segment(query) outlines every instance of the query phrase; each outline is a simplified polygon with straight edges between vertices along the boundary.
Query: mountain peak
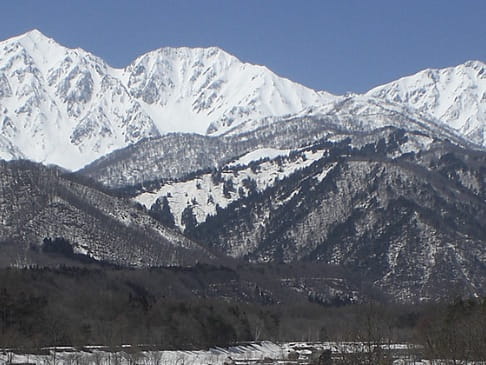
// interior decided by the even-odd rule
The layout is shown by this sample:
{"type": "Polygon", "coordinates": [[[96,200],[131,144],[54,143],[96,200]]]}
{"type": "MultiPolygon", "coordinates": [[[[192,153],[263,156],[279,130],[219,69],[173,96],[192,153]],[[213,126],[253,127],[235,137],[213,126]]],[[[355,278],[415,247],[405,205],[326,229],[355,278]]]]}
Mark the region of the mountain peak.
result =
{"type": "MultiPolygon", "coordinates": [[[[166,47],[157,49],[139,57],[124,69],[112,69],[104,61],[81,49],[68,49],[35,29],[1,43],[0,54],[0,129],[0,157],[8,159],[21,157],[49,163],[55,163],[71,169],[77,169],[101,156],[146,137],[152,137],[171,132],[185,132],[216,135],[227,135],[246,131],[258,123],[300,113],[310,107],[318,107],[342,99],[322,91],[318,92],[279,76],[266,67],[243,62],[236,57],[217,47],[198,48],[178,47],[166,47]],[[62,141],[62,148],[53,148],[52,140],[62,141]]],[[[439,70],[428,70],[370,91],[368,95],[398,103],[402,103],[436,116],[476,143],[486,145],[482,132],[484,128],[484,97],[486,88],[482,61],[467,61],[464,67],[439,70]],[[435,82],[442,86],[435,89],[435,82]]]]}
{"type": "Polygon", "coordinates": [[[486,106],[484,102],[486,95],[486,78],[484,70],[485,66],[484,62],[472,60],[456,66],[440,69],[428,69],[372,89],[366,94],[395,102],[402,103],[427,114],[444,123],[478,145],[486,146],[486,106]]]}
{"type": "Polygon", "coordinates": [[[37,44],[42,43],[54,43],[58,44],[53,39],[47,36],[37,29],[33,29],[31,30],[19,35],[6,40],[5,42],[17,41],[23,44],[26,42],[37,44]]]}
{"type": "Polygon", "coordinates": [[[199,47],[194,48],[188,47],[161,47],[138,57],[132,64],[138,63],[141,60],[156,60],[157,63],[160,59],[164,62],[171,61],[178,61],[189,62],[193,65],[198,65],[204,62],[219,62],[227,65],[235,63],[242,63],[238,58],[218,47],[205,47],[207,48],[199,47]]]}
{"type": "Polygon", "coordinates": [[[20,67],[33,66],[40,70],[45,76],[59,61],[65,57],[69,49],[63,46],[36,29],[34,29],[25,33],[6,40],[1,43],[6,46],[2,55],[5,61],[10,60],[9,62],[20,62],[20,67]]]}
{"type": "Polygon", "coordinates": [[[35,28],[31,30],[24,33],[21,37],[28,37],[32,39],[51,39],[48,37],[40,31],[37,29],[35,28]]]}
{"type": "Polygon", "coordinates": [[[155,51],[161,51],[162,53],[169,54],[181,55],[194,54],[212,56],[221,54],[234,57],[224,50],[220,48],[215,46],[205,47],[188,47],[182,46],[184,47],[162,47],[155,51]]]}

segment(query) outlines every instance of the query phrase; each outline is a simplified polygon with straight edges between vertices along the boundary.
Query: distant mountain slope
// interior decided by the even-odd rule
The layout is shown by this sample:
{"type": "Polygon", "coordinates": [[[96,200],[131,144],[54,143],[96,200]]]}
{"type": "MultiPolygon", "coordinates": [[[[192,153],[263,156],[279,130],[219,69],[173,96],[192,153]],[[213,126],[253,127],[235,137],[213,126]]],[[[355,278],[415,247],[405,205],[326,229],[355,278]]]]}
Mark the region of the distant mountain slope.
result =
{"type": "Polygon", "coordinates": [[[104,61],[81,49],[67,49],[35,30],[0,43],[0,158],[8,159],[25,158],[44,163],[53,163],[71,169],[77,169],[115,149],[126,146],[146,137],[155,137],[168,132],[190,132],[220,134],[230,127],[249,120],[294,113],[306,107],[327,102],[336,97],[324,92],[317,92],[277,76],[265,67],[247,64],[217,48],[198,49],[182,48],[164,48],[145,54],[124,69],[115,69],[107,65],[104,61]]]}
{"type": "Polygon", "coordinates": [[[407,160],[392,160],[366,153],[362,156],[347,155],[344,149],[341,159],[325,157],[286,178],[279,180],[271,187],[229,205],[197,227],[189,230],[192,236],[236,256],[246,256],[249,260],[270,261],[314,260],[343,265],[359,272],[398,300],[421,300],[450,295],[451,290],[468,295],[484,295],[486,291],[486,234],[482,222],[486,219],[484,154],[473,168],[466,163],[472,156],[443,152],[426,162],[437,165],[439,171],[434,171],[407,160]],[[453,182],[444,176],[445,171],[453,177],[453,182]]]}
{"type": "MultiPolygon", "coordinates": [[[[424,134],[432,138],[448,139],[460,146],[471,148],[479,148],[456,134],[454,130],[429,117],[402,105],[367,96],[352,96],[330,103],[325,106],[309,108],[293,116],[278,118],[268,118],[240,124],[219,138],[198,135],[182,134],[172,134],[139,142],[126,148],[118,150],[93,162],[79,172],[109,186],[116,187],[131,185],[140,185],[145,182],[164,179],[175,179],[182,178],[197,171],[220,167],[230,160],[247,153],[264,148],[283,149],[295,149],[312,143],[323,138],[335,141],[354,135],[370,135],[371,139],[375,138],[374,131],[390,126],[424,134]]],[[[413,151],[418,152],[422,146],[416,145],[413,151]]]]}
{"type": "Polygon", "coordinates": [[[73,248],[74,253],[85,255],[94,259],[127,266],[189,265],[199,261],[207,261],[212,256],[202,248],[181,235],[158,223],[130,201],[114,197],[82,183],[74,176],[66,175],[57,169],[48,168],[26,161],[0,162],[0,242],[9,242],[18,246],[20,252],[32,249],[41,249],[45,239],[54,240],[58,238],[68,241],[73,248]]]}
{"type": "Polygon", "coordinates": [[[386,128],[369,135],[355,136],[337,143],[325,141],[294,151],[261,151],[263,159],[251,162],[252,156],[245,156],[213,172],[194,176],[183,181],[165,182],[157,189],[140,194],[135,199],[151,208],[152,214],[162,220],[172,217],[173,223],[195,239],[229,255],[259,262],[315,261],[341,265],[357,273],[400,301],[430,300],[450,295],[451,291],[468,295],[484,295],[486,291],[486,232],[482,223],[486,218],[486,153],[464,149],[419,133],[412,133],[393,128],[386,128]]]}
{"type": "Polygon", "coordinates": [[[429,114],[457,131],[463,136],[480,145],[486,146],[486,63],[479,61],[470,61],[458,66],[441,69],[429,69],[410,76],[404,77],[396,81],[375,88],[366,93],[369,95],[404,104],[423,112],[429,114]]]}
{"type": "MultiPolygon", "coordinates": [[[[292,149],[275,149],[265,148],[252,151],[217,168],[192,174],[181,179],[168,179],[144,184],[137,189],[132,189],[136,201],[153,210],[164,209],[163,204],[168,205],[174,217],[174,224],[182,230],[186,229],[187,219],[186,211],[191,209],[197,224],[204,222],[209,217],[214,215],[232,203],[257,192],[263,192],[279,183],[300,170],[305,169],[326,156],[335,143],[319,141],[305,147],[292,149]],[[323,143],[329,148],[322,148],[323,143]]],[[[395,149],[388,151],[391,157],[414,151],[420,148],[424,149],[433,144],[433,139],[423,134],[417,133],[406,133],[399,131],[396,138],[401,142],[395,149]]],[[[339,136],[339,143],[359,148],[389,137],[394,128],[384,128],[369,134],[351,134],[339,136]]],[[[324,177],[326,172],[322,171],[320,179],[324,177]]],[[[332,150],[339,151],[339,146],[332,150]]]]}

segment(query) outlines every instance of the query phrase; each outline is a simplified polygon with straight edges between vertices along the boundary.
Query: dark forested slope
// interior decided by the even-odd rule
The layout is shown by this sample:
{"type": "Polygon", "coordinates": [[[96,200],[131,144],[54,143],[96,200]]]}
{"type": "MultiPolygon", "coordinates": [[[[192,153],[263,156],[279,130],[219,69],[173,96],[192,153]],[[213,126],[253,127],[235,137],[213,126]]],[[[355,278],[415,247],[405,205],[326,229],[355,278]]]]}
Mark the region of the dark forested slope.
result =
{"type": "Polygon", "coordinates": [[[33,251],[43,249],[46,242],[52,250],[53,243],[57,238],[60,246],[66,241],[72,248],[74,254],[84,255],[94,259],[127,266],[168,265],[186,265],[211,259],[212,255],[198,245],[178,233],[167,228],[148,216],[141,207],[128,200],[115,197],[79,179],[56,168],[51,168],[25,161],[6,162],[0,161],[0,241],[12,251],[22,265],[28,265],[33,251]]]}

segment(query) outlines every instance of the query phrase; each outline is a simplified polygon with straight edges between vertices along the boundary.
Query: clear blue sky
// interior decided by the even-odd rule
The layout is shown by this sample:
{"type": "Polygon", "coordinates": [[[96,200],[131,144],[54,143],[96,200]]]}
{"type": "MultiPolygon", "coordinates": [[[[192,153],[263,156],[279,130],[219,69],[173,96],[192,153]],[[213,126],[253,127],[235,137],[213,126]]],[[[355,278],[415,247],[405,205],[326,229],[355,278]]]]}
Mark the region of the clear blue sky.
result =
{"type": "Polygon", "coordinates": [[[278,74],[313,88],[339,93],[350,91],[362,92],[374,86],[429,67],[443,67],[455,65],[471,59],[486,60],[486,0],[294,0],[190,0],[153,1],[137,0],[44,0],[3,0],[0,7],[0,38],[5,39],[35,28],[68,47],[81,47],[101,57],[113,66],[122,67],[144,52],[164,46],[219,46],[244,61],[265,65],[278,74]]]}

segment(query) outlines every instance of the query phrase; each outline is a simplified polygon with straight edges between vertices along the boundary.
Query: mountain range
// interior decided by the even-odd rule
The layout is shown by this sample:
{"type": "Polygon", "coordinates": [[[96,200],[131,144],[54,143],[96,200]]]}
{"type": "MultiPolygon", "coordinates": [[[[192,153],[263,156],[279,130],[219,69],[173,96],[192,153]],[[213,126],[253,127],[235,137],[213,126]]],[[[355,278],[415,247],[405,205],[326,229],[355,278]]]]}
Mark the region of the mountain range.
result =
{"type": "MultiPolygon", "coordinates": [[[[254,130],[255,125],[277,121],[282,117],[302,113],[309,114],[309,109],[332,108],[351,99],[361,99],[362,95],[336,96],[324,91],[315,91],[276,75],[265,67],[244,63],[219,48],[162,48],[140,56],[124,69],[113,68],[101,59],[81,49],[67,49],[35,30],[0,43],[0,157],[4,159],[24,158],[47,164],[55,164],[71,170],[76,170],[104,155],[147,138],[157,138],[169,132],[183,132],[212,135],[235,135],[254,130]]],[[[486,146],[485,128],[486,122],[485,111],[486,87],[485,64],[479,61],[471,61],[461,65],[441,70],[427,70],[369,91],[365,96],[412,110],[476,144],[486,146]]],[[[357,108],[352,113],[365,114],[369,111],[357,108]]]]}
{"type": "Polygon", "coordinates": [[[187,132],[220,134],[239,123],[272,115],[282,115],[296,112],[307,106],[323,103],[335,97],[327,93],[320,93],[278,77],[265,67],[246,64],[217,48],[198,49],[182,48],[163,48],[141,56],[124,69],[112,68],[99,58],[81,49],[67,49],[35,30],[0,43],[0,90],[2,129],[1,158],[29,158],[40,162],[56,164],[69,169],[77,169],[100,156],[148,137],[157,137],[168,132],[187,132]],[[57,141],[56,148],[52,144],[53,140],[57,141]]]}
{"type": "Polygon", "coordinates": [[[476,60],[442,70],[425,70],[360,94],[333,95],[324,91],[316,91],[280,77],[264,67],[245,63],[217,48],[164,48],[144,54],[122,70],[113,68],[99,58],[81,49],[67,49],[35,30],[0,43],[0,129],[1,186],[0,195],[1,215],[0,247],[18,262],[36,262],[42,254],[58,250],[76,261],[81,257],[123,266],[190,266],[200,262],[232,265],[241,262],[253,264],[313,265],[312,278],[326,283],[325,268],[340,267],[348,281],[339,288],[339,297],[354,297],[341,289],[361,286],[359,296],[366,296],[366,284],[396,301],[428,301],[450,296],[452,292],[474,297],[486,294],[486,233],[482,223],[486,218],[486,88],[485,63],[476,60]]]}

